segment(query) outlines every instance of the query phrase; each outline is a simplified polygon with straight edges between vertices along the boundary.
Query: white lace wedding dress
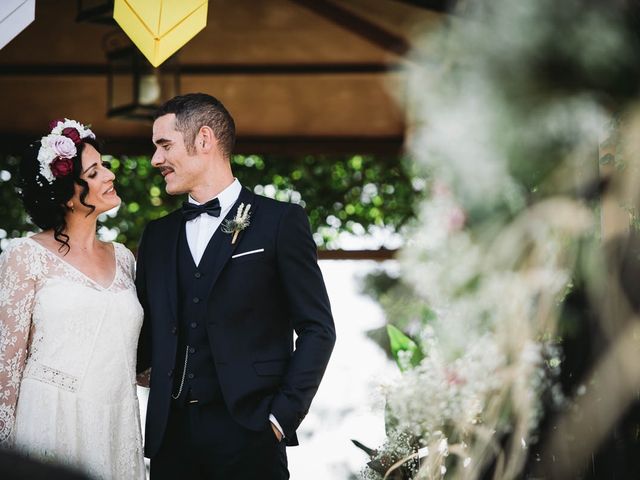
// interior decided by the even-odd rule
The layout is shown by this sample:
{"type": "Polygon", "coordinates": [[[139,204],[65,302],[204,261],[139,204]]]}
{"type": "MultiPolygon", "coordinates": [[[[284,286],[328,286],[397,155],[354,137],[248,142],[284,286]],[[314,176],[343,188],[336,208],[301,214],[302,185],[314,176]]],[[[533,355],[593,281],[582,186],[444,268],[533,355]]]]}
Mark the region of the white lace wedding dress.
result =
{"type": "Polygon", "coordinates": [[[142,310],[138,302],[133,281],[134,257],[122,244],[115,243],[116,274],[110,286],[102,287],[33,239],[22,238],[11,241],[0,257],[0,446],[13,447],[34,457],[62,463],[82,470],[97,479],[145,479],[139,412],[135,381],[136,346],[142,319],[142,310]]]}

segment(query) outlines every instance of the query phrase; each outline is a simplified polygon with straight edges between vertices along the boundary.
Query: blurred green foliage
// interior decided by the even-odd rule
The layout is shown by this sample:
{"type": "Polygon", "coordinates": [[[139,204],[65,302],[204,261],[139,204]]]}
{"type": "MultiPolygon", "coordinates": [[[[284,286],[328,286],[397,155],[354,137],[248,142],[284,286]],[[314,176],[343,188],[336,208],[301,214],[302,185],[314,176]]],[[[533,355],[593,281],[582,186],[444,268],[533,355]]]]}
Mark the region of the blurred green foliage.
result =
{"type": "MultiPolygon", "coordinates": [[[[343,231],[362,236],[376,226],[398,231],[413,215],[414,200],[420,191],[420,185],[411,182],[412,175],[407,168],[409,164],[396,157],[383,157],[367,155],[329,155],[283,156],[235,155],[232,160],[234,173],[243,185],[260,194],[280,200],[298,203],[305,207],[318,248],[330,249],[339,247],[337,237],[343,231]]],[[[108,158],[117,177],[117,187],[123,203],[115,216],[102,215],[100,224],[117,234],[116,240],[134,250],[147,222],[165,215],[180,206],[185,196],[172,197],[165,193],[163,177],[151,166],[149,156],[108,158]]],[[[14,238],[38,229],[29,222],[16,193],[14,184],[19,158],[14,156],[0,157],[0,197],[3,207],[0,213],[0,238],[14,238]]]]}

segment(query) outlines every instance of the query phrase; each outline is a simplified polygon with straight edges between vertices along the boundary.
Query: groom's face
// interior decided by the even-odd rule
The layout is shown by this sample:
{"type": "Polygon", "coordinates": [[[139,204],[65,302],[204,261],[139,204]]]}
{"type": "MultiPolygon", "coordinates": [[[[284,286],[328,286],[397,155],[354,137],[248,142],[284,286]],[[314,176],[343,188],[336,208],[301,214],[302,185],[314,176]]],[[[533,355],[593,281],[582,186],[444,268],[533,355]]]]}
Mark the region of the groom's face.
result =
{"type": "Polygon", "coordinates": [[[155,120],[153,127],[153,135],[152,139],[156,149],[151,161],[152,165],[159,169],[165,180],[167,193],[175,195],[192,192],[202,178],[204,164],[197,154],[190,155],[185,146],[183,134],[175,129],[175,114],[167,114],[155,120]]]}

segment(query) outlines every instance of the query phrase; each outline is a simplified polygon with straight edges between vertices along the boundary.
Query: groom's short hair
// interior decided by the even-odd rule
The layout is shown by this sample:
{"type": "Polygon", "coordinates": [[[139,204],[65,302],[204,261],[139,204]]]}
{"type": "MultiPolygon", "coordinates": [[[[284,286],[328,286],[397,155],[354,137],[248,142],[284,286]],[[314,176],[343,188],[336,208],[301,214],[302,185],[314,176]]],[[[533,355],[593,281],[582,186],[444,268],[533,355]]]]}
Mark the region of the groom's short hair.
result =
{"type": "Polygon", "coordinates": [[[195,153],[195,139],[201,127],[206,126],[211,127],[219,146],[225,158],[230,159],[235,143],[235,124],[233,119],[222,103],[213,96],[203,93],[190,93],[172,98],[158,108],[154,116],[154,120],[164,115],[173,113],[176,117],[175,126],[176,130],[183,133],[186,148],[189,153],[195,153]]]}

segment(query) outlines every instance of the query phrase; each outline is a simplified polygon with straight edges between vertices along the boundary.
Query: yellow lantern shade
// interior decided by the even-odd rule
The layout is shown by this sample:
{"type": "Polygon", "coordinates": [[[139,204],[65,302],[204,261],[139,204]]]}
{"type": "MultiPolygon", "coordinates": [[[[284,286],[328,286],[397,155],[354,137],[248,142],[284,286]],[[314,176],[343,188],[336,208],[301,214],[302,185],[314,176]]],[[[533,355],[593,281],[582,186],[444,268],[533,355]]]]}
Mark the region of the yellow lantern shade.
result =
{"type": "Polygon", "coordinates": [[[206,26],[208,0],[115,0],[114,7],[114,19],[154,67],[158,66],[184,45],[206,26]]]}

